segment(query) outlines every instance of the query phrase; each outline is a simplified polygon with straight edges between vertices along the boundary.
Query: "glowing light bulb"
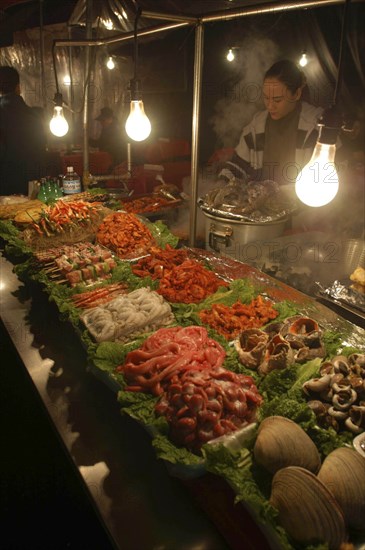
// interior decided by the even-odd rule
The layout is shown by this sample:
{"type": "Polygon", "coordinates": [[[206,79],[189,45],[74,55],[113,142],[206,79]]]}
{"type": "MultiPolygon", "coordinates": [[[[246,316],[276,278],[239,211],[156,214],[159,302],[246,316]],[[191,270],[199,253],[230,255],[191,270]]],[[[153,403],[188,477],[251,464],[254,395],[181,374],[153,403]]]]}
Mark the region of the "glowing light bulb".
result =
{"type": "Polygon", "coordinates": [[[339,184],[337,170],[334,162],[336,149],[336,145],[317,142],[311,158],[309,162],[299,174],[296,181],[295,188],[298,198],[305,204],[312,207],[318,207],[323,206],[332,201],[338,192],[339,184]]]}
{"type": "Polygon", "coordinates": [[[67,134],[69,127],[68,123],[64,116],[62,106],[55,105],[54,109],[54,113],[49,125],[51,133],[58,137],[62,137],[67,134]]]}
{"type": "Polygon", "coordinates": [[[71,84],[71,79],[69,75],[65,75],[63,79],[63,82],[65,86],[70,86],[71,84]]]}
{"type": "Polygon", "coordinates": [[[112,57],[110,56],[107,61],[106,65],[109,70],[111,70],[115,68],[115,64],[112,57]]]}
{"type": "Polygon", "coordinates": [[[151,124],[147,116],[144,111],[143,101],[139,100],[132,100],[130,106],[130,113],[127,119],[125,126],[126,131],[128,136],[135,141],[142,141],[146,139],[150,134],[151,130],[151,124]]]}
{"type": "Polygon", "coordinates": [[[235,58],[235,56],[232,49],[230,48],[226,57],[229,62],[232,62],[235,58]]]}
{"type": "Polygon", "coordinates": [[[301,67],[305,67],[307,65],[308,61],[307,54],[304,52],[303,52],[301,57],[299,61],[299,64],[301,67]]]}

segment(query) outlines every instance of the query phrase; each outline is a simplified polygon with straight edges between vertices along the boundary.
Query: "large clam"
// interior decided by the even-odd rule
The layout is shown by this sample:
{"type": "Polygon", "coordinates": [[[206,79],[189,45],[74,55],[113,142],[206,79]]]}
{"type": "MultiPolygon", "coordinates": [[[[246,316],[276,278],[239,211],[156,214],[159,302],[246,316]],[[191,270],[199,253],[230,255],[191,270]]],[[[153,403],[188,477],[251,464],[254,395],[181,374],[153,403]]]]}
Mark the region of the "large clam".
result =
{"type": "Polygon", "coordinates": [[[343,511],[345,521],[347,525],[354,528],[363,529],[365,525],[365,459],[355,450],[350,448],[343,447],[333,450],[326,458],[317,476],[333,495],[343,511]]]}
{"type": "Polygon", "coordinates": [[[289,466],[300,466],[309,470],[317,474],[321,464],[320,456],[314,443],[302,428],[294,422],[284,417],[278,416],[272,416],[267,418],[260,424],[256,441],[253,450],[256,461],[272,474],[280,469],[289,466]]]}
{"type": "Polygon", "coordinates": [[[316,476],[307,470],[296,466],[289,466],[278,471],[273,477],[270,502],[278,511],[280,524],[295,541],[308,544],[316,542],[327,542],[330,550],[337,550],[346,539],[346,532],[345,523],[342,511],[332,494],[316,476]]]}

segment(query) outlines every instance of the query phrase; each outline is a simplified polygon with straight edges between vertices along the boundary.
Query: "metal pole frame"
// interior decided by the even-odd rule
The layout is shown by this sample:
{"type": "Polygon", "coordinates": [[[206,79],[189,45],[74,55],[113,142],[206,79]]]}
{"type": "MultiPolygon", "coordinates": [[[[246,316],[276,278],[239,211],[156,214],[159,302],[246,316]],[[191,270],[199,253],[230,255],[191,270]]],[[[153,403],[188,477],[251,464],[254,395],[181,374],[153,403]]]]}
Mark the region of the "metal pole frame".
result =
{"type": "Polygon", "coordinates": [[[199,141],[200,119],[202,80],[203,57],[204,47],[204,28],[202,22],[196,26],[195,33],[194,77],[193,102],[192,129],[191,171],[190,198],[189,240],[190,247],[195,247],[197,211],[198,172],[199,160],[199,141]]]}
{"type": "MultiPolygon", "coordinates": [[[[191,25],[196,25],[195,42],[194,75],[193,100],[192,131],[191,183],[190,223],[189,227],[190,231],[189,240],[190,246],[194,246],[196,238],[197,198],[198,178],[199,150],[199,125],[202,82],[203,48],[203,25],[210,22],[225,21],[248,16],[311,8],[317,8],[332,5],[343,4],[346,0],[306,0],[302,1],[276,4],[275,2],[263,4],[258,7],[245,8],[245,7],[229,9],[222,12],[217,12],[198,17],[180,16],[171,14],[145,11],[142,15],[147,18],[172,21],[172,23],[159,25],[138,31],[138,37],[145,36],[191,25]]],[[[54,40],[54,46],[102,46],[134,39],[134,32],[105,39],[89,40],[91,39],[73,41],[67,40],[54,40]]],[[[84,145],[86,140],[84,135],[84,145]]]]}

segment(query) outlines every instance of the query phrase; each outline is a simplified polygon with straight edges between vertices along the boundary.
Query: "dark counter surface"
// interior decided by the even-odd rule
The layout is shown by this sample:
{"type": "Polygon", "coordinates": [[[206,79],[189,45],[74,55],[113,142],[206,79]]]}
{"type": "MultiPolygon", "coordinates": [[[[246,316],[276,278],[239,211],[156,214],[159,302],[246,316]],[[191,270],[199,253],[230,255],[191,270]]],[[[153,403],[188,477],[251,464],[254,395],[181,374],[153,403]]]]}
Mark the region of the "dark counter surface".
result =
{"type": "Polygon", "coordinates": [[[222,480],[209,476],[185,482],[170,476],[164,463],[156,458],[148,434],[129,417],[121,416],[118,404],[112,391],[88,372],[86,354],[71,325],[59,320],[57,308],[37,286],[25,287],[12,272],[12,264],[1,257],[1,317],[4,327],[4,337],[12,345],[1,348],[9,359],[2,363],[3,376],[8,373],[8,418],[6,422],[10,437],[5,456],[8,460],[3,485],[5,492],[4,503],[10,523],[6,532],[10,538],[9,545],[2,548],[44,548],[107,549],[115,547],[124,550],[188,550],[269,549],[269,544],[244,508],[232,505],[234,496],[222,480]],[[25,438],[24,460],[28,466],[22,469],[22,439],[18,434],[25,438]],[[23,499],[25,494],[27,499],[22,507],[16,508],[16,498],[23,499]],[[19,391],[14,387],[18,379],[22,379],[19,391]],[[44,536],[50,529],[53,539],[44,536]],[[33,440],[31,430],[38,435],[33,440]],[[46,432],[40,425],[46,423],[46,432]],[[28,464],[27,456],[33,459],[28,464]],[[40,436],[44,433],[47,441],[40,436]]]}

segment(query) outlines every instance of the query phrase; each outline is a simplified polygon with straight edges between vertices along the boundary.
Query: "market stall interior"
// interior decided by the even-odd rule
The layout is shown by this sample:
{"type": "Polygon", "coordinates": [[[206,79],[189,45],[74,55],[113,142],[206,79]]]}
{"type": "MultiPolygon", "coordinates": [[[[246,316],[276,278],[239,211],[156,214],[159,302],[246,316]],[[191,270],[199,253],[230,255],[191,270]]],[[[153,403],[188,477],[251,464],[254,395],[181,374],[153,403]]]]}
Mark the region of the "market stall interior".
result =
{"type": "Polygon", "coordinates": [[[54,548],[157,548],[222,550],[300,548],[361,548],[365,539],[364,520],[365,446],[365,246],[364,117],[363,1],[335,0],[292,2],[229,1],[71,0],[56,6],[49,0],[32,1],[0,0],[0,66],[12,66],[20,75],[20,93],[33,117],[43,121],[47,146],[34,178],[16,146],[17,123],[6,126],[9,101],[19,94],[4,87],[0,99],[0,183],[9,189],[12,170],[24,174],[24,191],[0,196],[1,278],[1,317],[4,340],[8,418],[16,419],[16,430],[10,422],[5,485],[6,547],[49,548],[48,530],[42,530],[38,514],[56,529],[47,507],[50,502],[67,524],[54,548]],[[273,71],[276,66],[294,67],[303,80],[296,87],[273,71]],[[281,101],[288,107],[289,132],[274,116],[281,101]],[[280,179],[265,170],[275,159],[286,163],[280,179]],[[21,445],[26,445],[27,468],[19,475],[21,445]],[[22,416],[33,410],[43,427],[30,419],[22,429],[22,416]],[[24,405],[15,410],[16,384],[23,393],[24,405]],[[288,135],[288,154],[283,153],[276,142],[288,135]],[[26,530],[18,533],[16,509],[26,530]],[[42,436],[50,440],[42,457],[42,436]],[[94,526],[83,540],[79,530],[94,526]],[[314,127],[306,113],[317,112],[314,127]],[[25,503],[20,509],[15,502],[24,495],[25,503]],[[27,505],[35,507],[27,518],[27,505]]]}

